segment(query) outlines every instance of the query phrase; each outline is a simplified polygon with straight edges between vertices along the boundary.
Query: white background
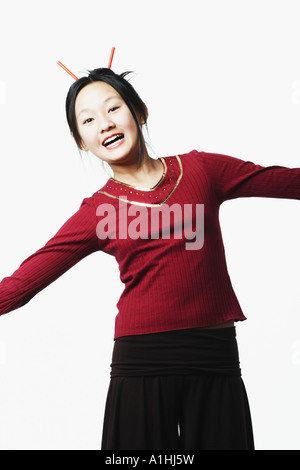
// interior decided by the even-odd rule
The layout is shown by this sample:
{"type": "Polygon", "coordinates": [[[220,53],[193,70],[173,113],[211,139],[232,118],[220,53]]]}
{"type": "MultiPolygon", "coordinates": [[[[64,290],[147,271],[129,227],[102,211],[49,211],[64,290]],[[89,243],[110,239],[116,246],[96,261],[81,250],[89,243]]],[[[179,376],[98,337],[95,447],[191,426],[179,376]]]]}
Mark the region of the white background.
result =
{"type": "MultiPolygon", "coordinates": [[[[0,109],[1,131],[0,182],[0,279],[12,273],[25,258],[42,246],[79,207],[83,198],[91,195],[106,183],[107,177],[96,157],[79,154],[67,127],[64,108],[65,98],[72,79],[57,64],[58,59],[79,76],[85,75],[86,70],[107,65],[112,45],[116,47],[112,70],[119,73],[129,69],[137,72],[131,81],[150,109],[149,130],[153,157],[183,153],[194,149],[226,154],[266,166],[276,164],[289,167],[300,167],[300,118],[299,1],[181,0],[141,2],[136,0],[90,1],[67,0],[47,2],[12,0],[1,4],[0,109]]],[[[122,290],[117,263],[114,258],[99,252],[85,259],[20,309],[2,316],[0,322],[0,450],[40,449],[99,449],[113,340],[114,320],[117,302],[122,290]]],[[[235,291],[248,320],[237,325],[242,370],[252,411],[257,450],[300,449],[299,421],[300,417],[300,306],[299,267],[300,201],[259,198],[246,198],[225,202],[221,208],[221,221],[229,271],[235,291]]]]}

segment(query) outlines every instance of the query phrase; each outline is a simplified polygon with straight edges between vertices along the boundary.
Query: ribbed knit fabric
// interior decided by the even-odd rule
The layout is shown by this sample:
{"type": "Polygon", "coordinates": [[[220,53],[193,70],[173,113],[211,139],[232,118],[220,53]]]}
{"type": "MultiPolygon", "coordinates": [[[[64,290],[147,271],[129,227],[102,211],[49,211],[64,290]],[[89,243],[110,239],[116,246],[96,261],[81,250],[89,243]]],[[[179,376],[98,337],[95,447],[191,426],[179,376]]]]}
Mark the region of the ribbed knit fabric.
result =
{"type": "Polygon", "coordinates": [[[244,315],[232,287],[227,268],[219,220],[219,207],[224,201],[240,197],[264,197],[294,199],[300,200],[300,168],[293,169],[280,166],[265,167],[229,156],[193,150],[189,153],[160,159],[165,168],[165,174],[152,189],[137,188],[110,178],[101,190],[84,199],[79,209],[43,247],[26,259],[12,275],[3,279],[0,284],[0,315],[14,310],[24,305],[34,296],[86,256],[100,250],[114,256],[119,264],[120,277],[125,286],[117,305],[118,309],[115,325],[115,337],[216,325],[229,320],[245,320],[244,315]]]}

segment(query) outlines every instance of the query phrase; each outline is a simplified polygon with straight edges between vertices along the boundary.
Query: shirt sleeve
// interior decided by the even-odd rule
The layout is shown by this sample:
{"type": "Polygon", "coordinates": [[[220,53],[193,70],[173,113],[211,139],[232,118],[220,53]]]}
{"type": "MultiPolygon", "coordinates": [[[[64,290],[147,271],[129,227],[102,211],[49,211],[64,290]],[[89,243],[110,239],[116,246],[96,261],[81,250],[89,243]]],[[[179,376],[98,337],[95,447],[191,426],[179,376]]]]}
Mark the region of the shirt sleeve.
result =
{"type": "Polygon", "coordinates": [[[85,257],[94,252],[100,249],[96,232],[96,219],[94,203],[92,198],[84,198],[78,211],[68,219],[55,235],[41,248],[22,262],[18,269],[10,276],[3,279],[0,283],[0,315],[7,313],[20,307],[29,302],[35,295],[54,281],[73,266],[85,257]]]}
{"type": "Polygon", "coordinates": [[[203,164],[220,202],[241,197],[258,197],[277,198],[296,199],[300,200],[300,168],[289,168],[282,166],[261,166],[250,161],[246,161],[230,156],[219,154],[200,152],[203,158],[203,164]]]}

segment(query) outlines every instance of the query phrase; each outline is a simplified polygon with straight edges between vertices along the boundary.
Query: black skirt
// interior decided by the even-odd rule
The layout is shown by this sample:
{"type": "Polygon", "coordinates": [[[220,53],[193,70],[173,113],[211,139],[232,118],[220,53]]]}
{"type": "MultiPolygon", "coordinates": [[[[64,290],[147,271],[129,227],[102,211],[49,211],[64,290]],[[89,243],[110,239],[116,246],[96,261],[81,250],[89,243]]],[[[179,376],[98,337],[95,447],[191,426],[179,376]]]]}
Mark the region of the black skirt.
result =
{"type": "Polygon", "coordinates": [[[102,450],[254,450],[253,436],[251,418],[247,396],[241,374],[235,327],[215,329],[206,329],[198,328],[151,334],[121,337],[115,341],[111,367],[111,377],[104,418],[102,442],[102,450]]]}

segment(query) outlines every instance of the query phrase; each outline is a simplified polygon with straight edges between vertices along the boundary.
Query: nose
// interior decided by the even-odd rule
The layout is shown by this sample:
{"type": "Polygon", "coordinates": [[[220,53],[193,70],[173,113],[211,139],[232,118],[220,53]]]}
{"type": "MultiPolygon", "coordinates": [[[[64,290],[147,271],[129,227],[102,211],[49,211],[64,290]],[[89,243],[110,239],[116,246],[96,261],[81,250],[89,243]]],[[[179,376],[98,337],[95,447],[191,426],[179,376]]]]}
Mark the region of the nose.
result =
{"type": "Polygon", "coordinates": [[[109,131],[115,127],[115,125],[113,121],[107,116],[105,118],[101,118],[99,125],[99,133],[102,134],[108,131],[109,131]]]}

